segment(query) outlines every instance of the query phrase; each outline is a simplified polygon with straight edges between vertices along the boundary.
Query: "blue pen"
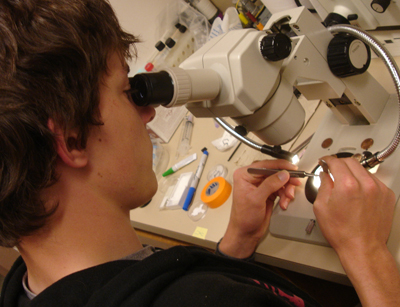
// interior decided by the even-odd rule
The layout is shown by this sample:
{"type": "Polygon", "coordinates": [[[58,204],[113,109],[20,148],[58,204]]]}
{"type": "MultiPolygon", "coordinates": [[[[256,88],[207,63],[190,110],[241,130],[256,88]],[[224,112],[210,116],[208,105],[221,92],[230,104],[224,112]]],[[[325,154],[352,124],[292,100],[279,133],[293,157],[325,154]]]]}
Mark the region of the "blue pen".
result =
{"type": "Polygon", "coordinates": [[[183,210],[188,211],[190,205],[192,201],[194,194],[196,190],[201,176],[206,162],[208,157],[208,153],[207,148],[203,148],[202,150],[203,154],[201,158],[200,162],[188,192],[187,196],[183,205],[183,210]]]}

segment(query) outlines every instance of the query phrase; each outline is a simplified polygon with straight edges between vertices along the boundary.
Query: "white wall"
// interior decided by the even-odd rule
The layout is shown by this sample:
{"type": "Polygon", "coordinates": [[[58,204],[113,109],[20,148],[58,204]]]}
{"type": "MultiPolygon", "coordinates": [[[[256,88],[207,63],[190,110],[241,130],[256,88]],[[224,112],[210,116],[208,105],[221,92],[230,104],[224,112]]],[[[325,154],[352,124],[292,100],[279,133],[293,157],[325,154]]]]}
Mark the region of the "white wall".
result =
{"type": "Polygon", "coordinates": [[[134,75],[138,69],[144,66],[146,61],[154,49],[154,45],[160,39],[156,35],[160,30],[157,28],[158,24],[157,18],[166,9],[167,5],[178,0],[109,0],[115,11],[123,29],[141,38],[142,42],[137,45],[138,53],[139,56],[136,62],[130,63],[131,72],[130,75],[134,75]]]}

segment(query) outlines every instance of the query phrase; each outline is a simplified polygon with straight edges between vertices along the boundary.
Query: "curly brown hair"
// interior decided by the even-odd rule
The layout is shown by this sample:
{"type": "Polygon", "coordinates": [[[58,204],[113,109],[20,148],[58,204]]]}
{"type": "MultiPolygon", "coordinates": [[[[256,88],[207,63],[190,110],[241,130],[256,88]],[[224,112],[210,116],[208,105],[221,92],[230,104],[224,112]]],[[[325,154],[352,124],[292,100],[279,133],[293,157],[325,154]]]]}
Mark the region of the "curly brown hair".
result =
{"type": "Polygon", "coordinates": [[[28,236],[44,226],[56,207],[47,211],[44,202],[40,197],[41,191],[54,183],[57,179],[55,164],[57,156],[54,136],[48,127],[48,120],[52,119],[65,130],[75,129],[79,130],[78,145],[84,148],[90,128],[94,125],[101,125],[98,108],[99,98],[99,87],[102,77],[107,71],[107,60],[111,53],[118,52],[122,58],[129,59],[137,55],[133,48],[138,39],[122,30],[111,6],[106,0],[0,0],[0,197],[0,246],[10,247],[17,245],[21,237],[28,236]]]}

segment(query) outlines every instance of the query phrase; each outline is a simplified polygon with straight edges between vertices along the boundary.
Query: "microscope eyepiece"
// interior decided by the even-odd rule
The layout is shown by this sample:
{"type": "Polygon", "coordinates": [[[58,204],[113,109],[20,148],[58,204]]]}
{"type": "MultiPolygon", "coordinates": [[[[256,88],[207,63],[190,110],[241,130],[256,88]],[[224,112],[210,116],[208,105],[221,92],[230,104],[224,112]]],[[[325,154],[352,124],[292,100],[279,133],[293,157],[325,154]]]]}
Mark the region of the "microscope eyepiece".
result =
{"type": "Polygon", "coordinates": [[[131,87],[131,92],[132,98],[135,104],[139,106],[158,105],[166,105],[170,103],[173,97],[174,93],[174,85],[172,80],[169,74],[165,71],[160,71],[162,72],[137,74],[129,80],[131,87]]]}

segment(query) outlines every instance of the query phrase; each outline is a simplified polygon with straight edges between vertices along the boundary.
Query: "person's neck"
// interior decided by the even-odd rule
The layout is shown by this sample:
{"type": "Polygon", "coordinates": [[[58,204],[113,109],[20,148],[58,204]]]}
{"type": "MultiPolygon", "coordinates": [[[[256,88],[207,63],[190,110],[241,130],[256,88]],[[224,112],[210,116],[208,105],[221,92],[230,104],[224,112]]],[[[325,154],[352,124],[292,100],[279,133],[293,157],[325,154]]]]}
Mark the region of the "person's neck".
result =
{"type": "Polygon", "coordinates": [[[60,202],[56,212],[48,226],[34,236],[24,237],[18,247],[27,266],[29,287],[31,291],[37,294],[58,280],[72,273],[94,266],[121,258],[140,250],[142,246],[135,231],[130,223],[129,210],[125,212],[116,206],[111,206],[102,200],[94,201],[80,195],[74,195],[73,199],[79,199],[79,202],[65,204],[60,202]]]}

